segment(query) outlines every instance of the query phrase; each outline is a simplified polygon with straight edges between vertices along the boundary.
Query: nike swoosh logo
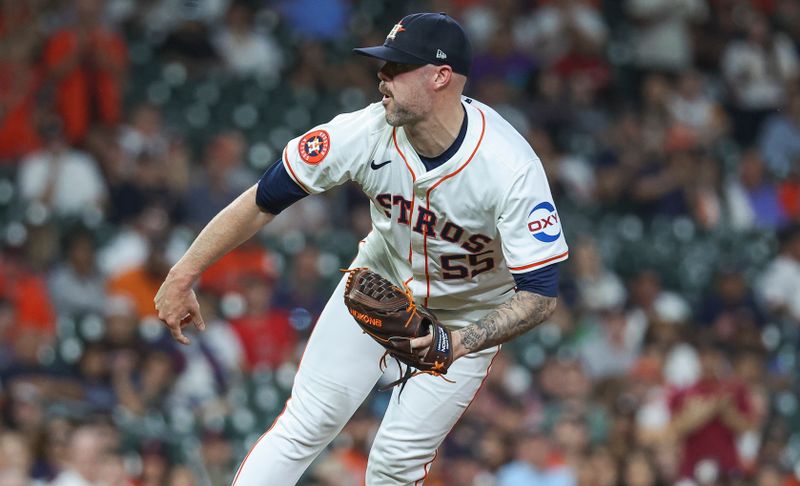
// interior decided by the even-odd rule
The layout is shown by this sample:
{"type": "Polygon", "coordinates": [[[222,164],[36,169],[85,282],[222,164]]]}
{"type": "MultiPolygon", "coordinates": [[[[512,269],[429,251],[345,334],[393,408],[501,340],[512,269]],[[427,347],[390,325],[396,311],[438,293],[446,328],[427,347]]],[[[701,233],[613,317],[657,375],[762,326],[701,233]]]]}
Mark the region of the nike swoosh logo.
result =
{"type": "Polygon", "coordinates": [[[392,160],[390,159],[383,162],[379,164],[375,164],[375,160],[373,159],[370,164],[371,169],[376,170],[377,170],[388,164],[392,162],[392,160]]]}

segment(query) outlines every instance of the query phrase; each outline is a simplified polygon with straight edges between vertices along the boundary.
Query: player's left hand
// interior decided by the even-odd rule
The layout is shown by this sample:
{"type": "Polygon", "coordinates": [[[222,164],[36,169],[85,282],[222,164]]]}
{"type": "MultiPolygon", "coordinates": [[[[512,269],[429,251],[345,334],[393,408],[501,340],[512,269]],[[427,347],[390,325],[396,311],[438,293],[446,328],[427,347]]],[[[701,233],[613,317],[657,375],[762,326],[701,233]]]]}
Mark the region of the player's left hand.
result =
{"type": "Polygon", "coordinates": [[[205,325],[196,296],[191,287],[193,280],[176,276],[170,272],[158,291],[154,299],[154,305],[158,313],[158,317],[168,328],[174,339],[182,344],[188,345],[190,341],[183,333],[182,328],[187,325],[193,323],[197,329],[201,331],[205,329],[205,325]]]}
{"type": "MultiPolygon", "coordinates": [[[[425,356],[432,341],[432,334],[427,334],[427,335],[412,339],[410,342],[411,347],[414,352],[420,356],[425,356]]],[[[460,331],[454,331],[452,334],[452,340],[453,360],[457,359],[467,353],[466,349],[463,347],[460,331]]]]}
{"type": "Polygon", "coordinates": [[[412,339],[410,342],[410,345],[413,352],[422,357],[427,353],[428,348],[432,342],[432,334],[427,334],[427,335],[412,339]]]}

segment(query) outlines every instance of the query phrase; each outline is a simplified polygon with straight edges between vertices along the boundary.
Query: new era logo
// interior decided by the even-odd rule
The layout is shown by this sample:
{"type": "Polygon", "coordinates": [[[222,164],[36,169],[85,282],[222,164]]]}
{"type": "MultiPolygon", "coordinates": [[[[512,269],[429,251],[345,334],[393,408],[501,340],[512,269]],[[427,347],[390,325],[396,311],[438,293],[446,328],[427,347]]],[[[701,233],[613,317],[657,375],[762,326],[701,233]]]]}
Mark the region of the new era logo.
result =
{"type": "Polygon", "coordinates": [[[444,53],[441,49],[437,49],[436,56],[434,56],[438,59],[446,59],[447,57],[446,53],[444,53]]]}

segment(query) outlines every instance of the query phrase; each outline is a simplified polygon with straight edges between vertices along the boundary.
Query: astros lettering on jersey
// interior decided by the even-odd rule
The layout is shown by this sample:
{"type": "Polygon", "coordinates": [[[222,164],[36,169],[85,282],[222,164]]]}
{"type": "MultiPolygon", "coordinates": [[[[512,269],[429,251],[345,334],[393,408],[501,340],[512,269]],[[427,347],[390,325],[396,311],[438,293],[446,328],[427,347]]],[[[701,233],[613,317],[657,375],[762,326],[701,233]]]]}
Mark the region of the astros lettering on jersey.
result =
{"type": "Polygon", "coordinates": [[[341,115],[288,143],[283,153],[283,164],[294,181],[309,194],[317,194],[352,179],[370,199],[373,228],[361,246],[359,255],[376,271],[410,287],[416,300],[433,309],[457,312],[468,321],[472,310],[481,315],[513,294],[514,281],[510,273],[522,273],[567,259],[568,250],[556,208],[539,158],[521,135],[493,109],[470,98],[461,97],[468,119],[468,129],[462,145],[450,160],[427,172],[402,130],[386,124],[384,109],[380,103],[372,104],[361,110],[341,115]]]}

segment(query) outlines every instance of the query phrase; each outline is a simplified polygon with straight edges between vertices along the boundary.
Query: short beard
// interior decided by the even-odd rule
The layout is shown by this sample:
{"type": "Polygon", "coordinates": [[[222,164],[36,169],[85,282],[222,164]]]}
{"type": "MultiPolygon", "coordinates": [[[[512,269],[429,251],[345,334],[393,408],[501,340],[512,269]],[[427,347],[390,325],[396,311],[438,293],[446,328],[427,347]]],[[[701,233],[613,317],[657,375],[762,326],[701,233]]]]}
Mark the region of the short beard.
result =
{"type": "Polygon", "coordinates": [[[385,118],[388,125],[395,127],[399,127],[413,123],[420,120],[422,117],[403,107],[397,106],[395,101],[395,109],[391,111],[387,109],[385,112],[385,118]]]}

